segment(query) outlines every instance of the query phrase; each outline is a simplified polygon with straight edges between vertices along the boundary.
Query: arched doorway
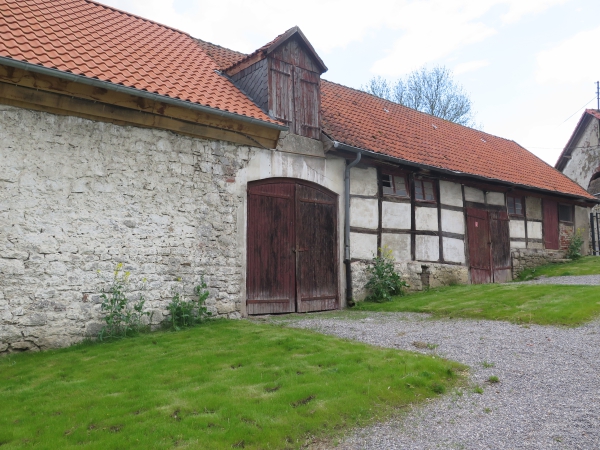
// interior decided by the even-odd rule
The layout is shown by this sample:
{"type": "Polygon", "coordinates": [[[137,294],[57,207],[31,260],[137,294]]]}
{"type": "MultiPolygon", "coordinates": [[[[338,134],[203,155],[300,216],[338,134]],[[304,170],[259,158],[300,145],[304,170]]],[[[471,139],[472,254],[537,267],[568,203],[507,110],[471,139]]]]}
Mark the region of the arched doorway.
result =
{"type": "Polygon", "coordinates": [[[296,179],[273,178],[248,183],[247,258],[247,313],[251,315],[329,310],[339,308],[338,267],[338,237],[337,233],[338,195],[318,184],[296,179]]]}

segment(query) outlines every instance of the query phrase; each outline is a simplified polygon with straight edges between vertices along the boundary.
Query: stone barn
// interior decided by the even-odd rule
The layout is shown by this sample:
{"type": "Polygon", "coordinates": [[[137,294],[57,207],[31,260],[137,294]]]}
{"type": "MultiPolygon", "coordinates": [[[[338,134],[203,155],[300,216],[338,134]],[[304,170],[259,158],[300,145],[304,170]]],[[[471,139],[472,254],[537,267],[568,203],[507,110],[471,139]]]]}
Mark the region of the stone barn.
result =
{"type": "MultiPolygon", "coordinates": [[[[600,199],[600,110],[587,109],[583,114],[570,138],[557,161],[556,168],[577,183],[590,194],[600,199]]],[[[593,250],[595,255],[600,255],[600,206],[596,205],[592,210],[592,217],[590,217],[590,234],[586,234],[586,246],[593,250]]]]}
{"type": "Polygon", "coordinates": [[[144,295],[155,324],[165,319],[173,293],[183,282],[188,290],[204,276],[211,294],[206,305],[217,316],[237,318],[249,315],[337,309],[364,297],[365,267],[382,246],[391,249],[398,270],[415,290],[452,283],[481,283],[509,281],[523,266],[562,257],[560,236],[564,227],[586,227],[588,210],[598,200],[577,184],[512,141],[442,120],[323,79],[327,68],[303,33],[295,27],[249,55],[196,39],[181,31],[87,0],[23,1],[0,4],[0,226],[0,352],[62,347],[97,333],[101,324],[100,295],[120,263],[136,283],[144,282],[144,295]]]}

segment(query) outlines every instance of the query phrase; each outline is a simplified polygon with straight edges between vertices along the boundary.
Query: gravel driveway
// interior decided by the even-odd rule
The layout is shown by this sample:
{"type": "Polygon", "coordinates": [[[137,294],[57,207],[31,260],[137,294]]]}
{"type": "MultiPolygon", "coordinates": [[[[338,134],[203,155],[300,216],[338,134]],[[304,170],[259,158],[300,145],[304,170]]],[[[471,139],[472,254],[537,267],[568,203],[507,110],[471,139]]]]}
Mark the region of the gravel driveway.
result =
{"type": "Polygon", "coordinates": [[[470,365],[471,386],[415,408],[403,418],[357,430],[335,448],[348,449],[600,449],[600,321],[573,329],[534,325],[522,326],[503,322],[449,319],[431,319],[425,314],[403,313],[348,313],[335,318],[325,315],[311,315],[289,326],[314,329],[324,333],[381,346],[435,354],[470,365]],[[501,382],[494,385],[486,381],[491,376],[497,376],[501,382]],[[483,387],[484,394],[474,393],[475,385],[483,387]],[[423,343],[438,345],[433,349],[423,349],[423,343]]]}

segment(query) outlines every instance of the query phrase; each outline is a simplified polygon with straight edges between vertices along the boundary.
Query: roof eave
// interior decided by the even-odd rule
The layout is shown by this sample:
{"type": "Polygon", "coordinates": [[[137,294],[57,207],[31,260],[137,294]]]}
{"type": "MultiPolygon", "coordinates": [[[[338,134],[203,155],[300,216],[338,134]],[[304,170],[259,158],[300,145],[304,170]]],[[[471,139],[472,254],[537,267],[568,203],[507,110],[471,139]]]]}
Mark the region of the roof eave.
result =
{"type": "Polygon", "coordinates": [[[455,176],[461,176],[478,180],[490,182],[491,181],[530,190],[533,190],[555,195],[559,195],[568,197],[591,203],[600,203],[600,199],[593,199],[573,194],[539,188],[534,186],[513,183],[506,181],[463,172],[440,168],[440,167],[423,164],[386,155],[369,150],[356,147],[333,140],[333,145],[336,149],[365,154],[374,158],[423,169],[432,170],[445,174],[455,176]]]}
{"type": "Polygon", "coordinates": [[[289,127],[234,113],[191,102],[186,100],[182,100],[122,85],[115,84],[110,82],[75,74],[68,72],[6,57],[0,55],[0,64],[40,74],[47,75],[62,79],[113,91],[149,99],[155,101],[164,103],[226,118],[233,120],[262,126],[268,128],[283,131],[288,131],[289,127]]]}

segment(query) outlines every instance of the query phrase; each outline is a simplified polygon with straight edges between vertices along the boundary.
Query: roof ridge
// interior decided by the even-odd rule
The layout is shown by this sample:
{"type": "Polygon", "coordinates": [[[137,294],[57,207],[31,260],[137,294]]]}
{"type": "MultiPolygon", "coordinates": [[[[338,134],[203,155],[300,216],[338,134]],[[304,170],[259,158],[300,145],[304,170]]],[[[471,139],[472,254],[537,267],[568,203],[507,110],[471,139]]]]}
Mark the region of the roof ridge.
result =
{"type": "Polygon", "coordinates": [[[204,40],[205,39],[198,38],[191,36],[195,40],[203,42],[203,43],[211,45],[215,47],[218,47],[225,50],[233,52],[238,53],[241,55],[248,56],[249,54],[240,51],[234,50],[230,48],[204,40]]]}
{"type": "Polygon", "coordinates": [[[196,39],[188,33],[178,29],[144,17],[138,15],[112,6],[101,3],[95,0],[83,0],[84,2],[92,4],[108,9],[112,10],[116,12],[142,20],[142,21],[151,23],[159,26],[179,33],[187,36],[191,38],[196,39]]]}

